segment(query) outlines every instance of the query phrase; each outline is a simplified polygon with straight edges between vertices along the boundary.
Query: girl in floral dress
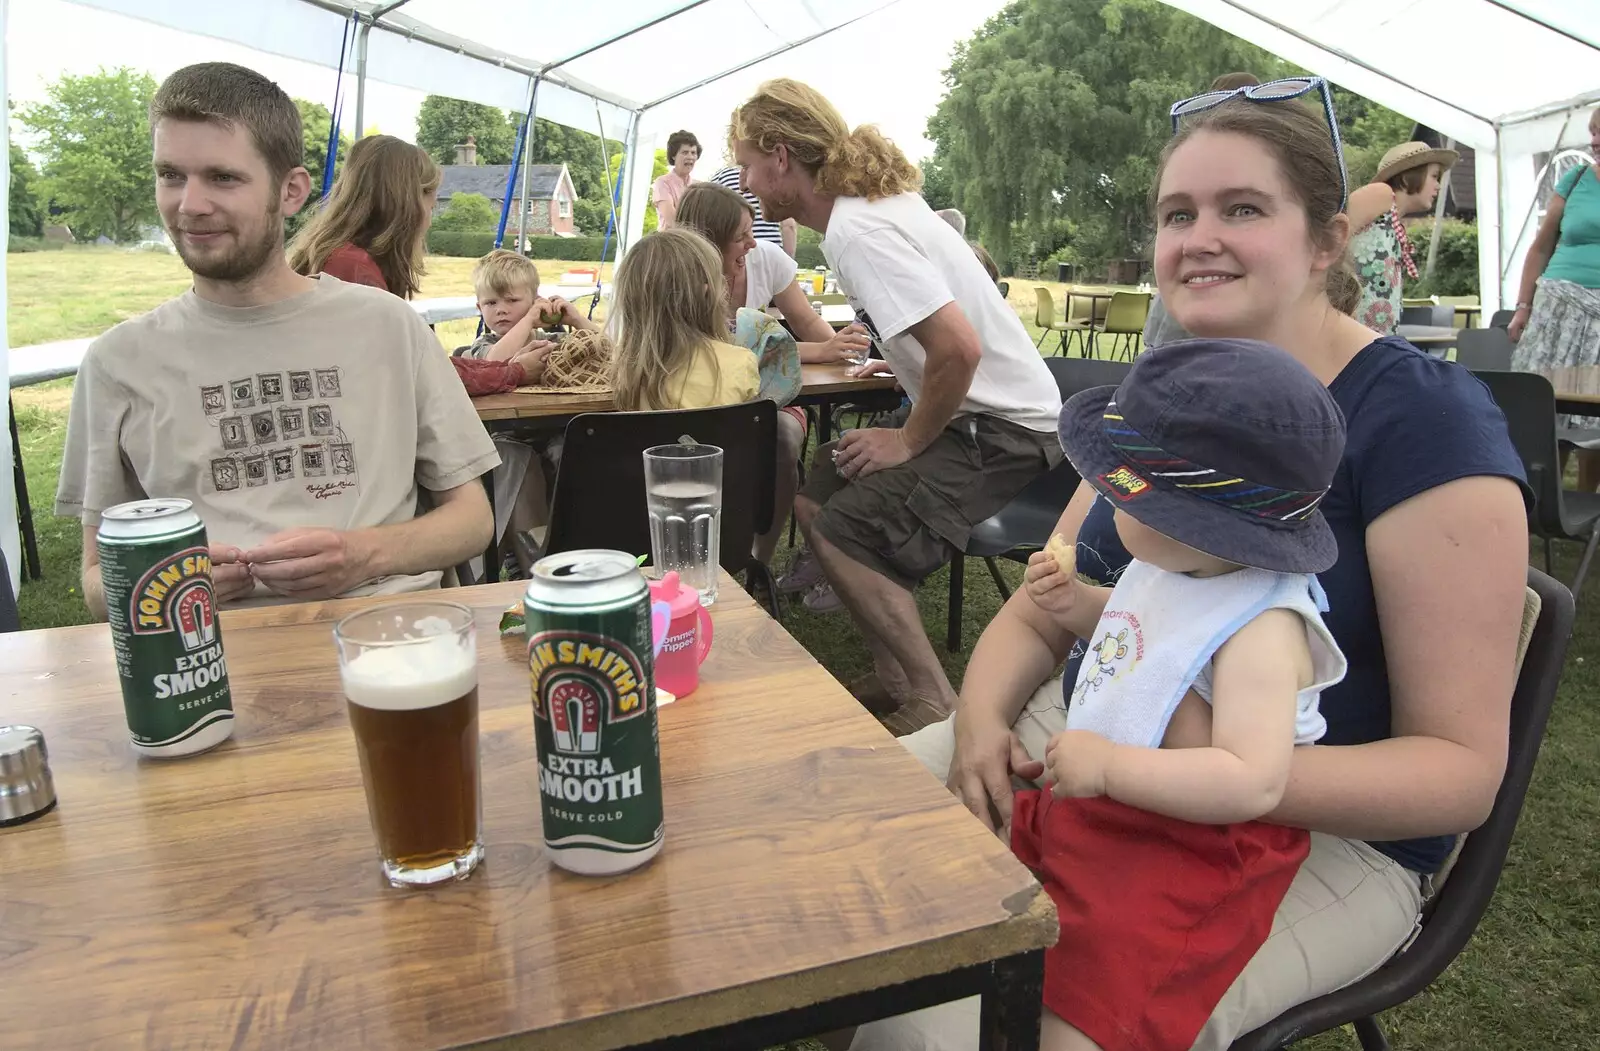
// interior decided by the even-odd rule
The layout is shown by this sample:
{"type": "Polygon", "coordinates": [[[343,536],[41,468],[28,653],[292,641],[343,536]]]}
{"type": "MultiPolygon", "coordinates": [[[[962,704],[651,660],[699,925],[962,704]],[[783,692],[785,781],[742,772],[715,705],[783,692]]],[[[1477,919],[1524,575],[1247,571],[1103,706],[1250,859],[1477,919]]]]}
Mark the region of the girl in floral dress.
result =
{"type": "Polygon", "coordinates": [[[1353,223],[1361,220],[1359,205],[1380,201],[1381,214],[1355,232],[1349,246],[1363,292],[1353,317],[1379,334],[1393,334],[1400,322],[1404,278],[1418,276],[1411,247],[1401,217],[1426,212],[1433,207],[1442,175],[1458,158],[1456,151],[1431,147],[1421,142],[1409,142],[1390,150],[1383,158],[1372,184],[1353,193],[1350,212],[1353,223]]]}

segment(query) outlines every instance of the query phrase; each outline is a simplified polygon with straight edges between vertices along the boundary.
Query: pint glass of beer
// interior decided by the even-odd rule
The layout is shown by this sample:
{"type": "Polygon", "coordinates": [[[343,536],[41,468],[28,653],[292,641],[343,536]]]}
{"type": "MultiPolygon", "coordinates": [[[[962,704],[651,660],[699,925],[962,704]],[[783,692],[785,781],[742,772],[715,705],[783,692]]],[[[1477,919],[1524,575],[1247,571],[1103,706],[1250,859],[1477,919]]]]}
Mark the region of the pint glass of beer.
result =
{"type": "Polygon", "coordinates": [[[420,601],[372,608],[343,618],[333,630],[339,653],[341,678],[357,748],[371,820],[385,877],[395,886],[419,886],[468,877],[481,859],[476,641],[472,611],[462,605],[440,601],[420,601]]]}

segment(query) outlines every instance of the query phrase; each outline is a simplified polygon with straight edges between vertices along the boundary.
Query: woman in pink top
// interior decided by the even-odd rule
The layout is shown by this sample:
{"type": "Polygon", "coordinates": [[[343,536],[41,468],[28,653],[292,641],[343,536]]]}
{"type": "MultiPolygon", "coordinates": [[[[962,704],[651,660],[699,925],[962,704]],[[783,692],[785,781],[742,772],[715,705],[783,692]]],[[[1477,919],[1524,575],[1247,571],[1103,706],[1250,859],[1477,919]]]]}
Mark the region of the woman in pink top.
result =
{"type": "Polygon", "coordinates": [[[658,229],[665,230],[675,225],[678,202],[691,183],[691,173],[701,152],[700,144],[694,134],[685,130],[679,130],[668,137],[667,151],[670,167],[669,171],[655,180],[652,187],[652,201],[656,208],[658,219],[658,229]]]}

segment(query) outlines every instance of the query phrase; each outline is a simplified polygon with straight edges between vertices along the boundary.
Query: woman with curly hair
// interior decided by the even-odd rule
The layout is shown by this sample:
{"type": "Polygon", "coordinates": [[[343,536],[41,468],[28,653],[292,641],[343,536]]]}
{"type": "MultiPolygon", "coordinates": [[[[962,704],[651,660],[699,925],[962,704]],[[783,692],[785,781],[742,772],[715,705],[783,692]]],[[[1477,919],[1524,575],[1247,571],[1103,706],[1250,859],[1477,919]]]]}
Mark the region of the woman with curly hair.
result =
{"type": "Polygon", "coordinates": [[[362,137],[352,148],[329,196],[317,213],[295,237],[288,250],[289,264],[302,275],[326,273],[344,281],[381,288],[409,300],[419,289],[424,270],[425,241],[442,175],[440,168],[424,150],[391,135],[362,137]]]}

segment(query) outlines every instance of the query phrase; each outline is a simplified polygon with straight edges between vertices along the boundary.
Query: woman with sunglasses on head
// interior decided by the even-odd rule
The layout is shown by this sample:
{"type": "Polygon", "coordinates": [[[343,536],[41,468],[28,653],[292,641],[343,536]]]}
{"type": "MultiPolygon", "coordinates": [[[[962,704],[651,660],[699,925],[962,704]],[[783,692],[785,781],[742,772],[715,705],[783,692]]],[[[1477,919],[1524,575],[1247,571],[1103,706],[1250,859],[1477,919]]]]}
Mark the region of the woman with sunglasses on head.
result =
{"type": "MultiPolygon", "coordinates": [[[[1265,821],[1310,831],[1309,851],[1281,902],[1270,932],[1197,1030],[1191,1047],[1215,1051],[1295,1005],[1358,980],[1406,944],[1432,880],[1458,837],[1486,820],[1503,777],[1527,552],[1523,470],[1498,409],[1471,373],[1423,354],[1399,338],[1378,336],[1348,316],[1359,292],[1344,257],[1350,232],[1331,101],[1320,81],[1299,81],[1174,105],[1176,132],[1157,174],[1155,272],[1168,311],[1197,337],[1254,339],[1278,345],[1325,384],[1346,420],[1346,449],[1321,508],[1338,544],[1337,562],[1317,577],[1329,600],[1326,624],[1349,662],[1346,678],[1320,695],[1327,733],[1317,745],[1294,748],[1286,790],[1265,821]],[[1322,91],[1322,113],[1291,99],[1322,91]]],[[[1076,571],[1095,582],[1066,618],[1048,611],[1038,581],[1051,571],[1039,558],[973,649],[955,716],[902,740],[983,821],[1007,835],[1013,810],[1013,776],[1038,782],[1048,741],[1066,725],[1063,685],[1070,691],[1110,589],[1130,560],[1114,525],[1112,504],[1082,485],[1055,528],[1076,547],[1076,571]]],[[[854,1048],[969,1050],[977,1046],[978,1005],[974,999],[862,1027],[854,1048]]],[[[1044,1032],[1062,1046],[1093,1047],[1076,1031],[1063,1043],[1061,1020],[1051,1016],[1044,1032]]],[[[1134,1022],[1143,1004],[1126,1004],[1134,1022]]]]}
{"type": "MultiPolygon", "coordinates": [[[[1386,183],[1375,182],[1352,191],[1344,210],[1353,231],[1363,231],[1390,210],[1395,200],[1395,193],[1386,183]]],[[[1152,299],[1143,335],[1144,347],[1151,348],[1191,336],[1171,316],[1158,294],[1152,299]]],[[[1196,98],[1202,100],[1236,94],[1241,89],[1259,86],[1261,82],[1252,74],[1245,72],[1233,72],[1218,76],[1212,83],[1209,92],[1196,98]]],[[[1304,78],[1296,78],[1298,83],[1304,83],[1304,78]]],[[[1393,332],[1393,326],[1384,331],[1393,332]]]]}

